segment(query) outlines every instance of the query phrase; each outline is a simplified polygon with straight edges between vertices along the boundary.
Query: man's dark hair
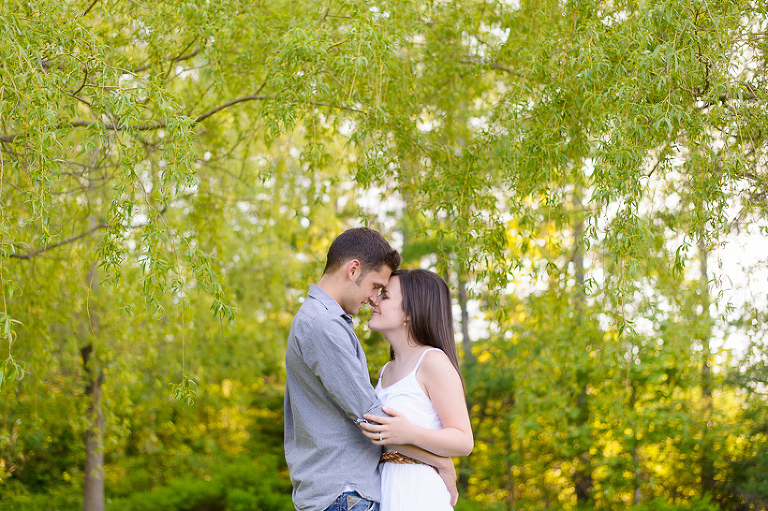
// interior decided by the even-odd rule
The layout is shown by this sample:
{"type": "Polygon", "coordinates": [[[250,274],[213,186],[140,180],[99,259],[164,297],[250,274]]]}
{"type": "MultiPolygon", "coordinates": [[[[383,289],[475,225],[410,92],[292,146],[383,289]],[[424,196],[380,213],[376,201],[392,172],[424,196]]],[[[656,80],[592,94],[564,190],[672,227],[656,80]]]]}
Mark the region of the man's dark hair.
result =
{"type": "Polygon", "coordinates": [[[385,264],[393,271],[397,270],[401,262],[401,258],[398,252],[394,250],[379,232],[369,228],[362,227],[346,230],[335,239],[329,248],[326,265],[323,274],[334,272],[345,263],[353,259],[360,260],[363,276],[372,270],[378,272],[385,264]]]}

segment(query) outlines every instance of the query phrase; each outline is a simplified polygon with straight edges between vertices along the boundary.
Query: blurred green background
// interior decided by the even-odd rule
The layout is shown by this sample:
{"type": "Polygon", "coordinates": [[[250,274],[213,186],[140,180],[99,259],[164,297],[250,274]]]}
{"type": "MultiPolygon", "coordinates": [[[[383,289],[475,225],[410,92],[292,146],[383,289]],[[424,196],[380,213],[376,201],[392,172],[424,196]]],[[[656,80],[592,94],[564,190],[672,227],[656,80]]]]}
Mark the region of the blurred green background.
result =
{"type": "MultiPolygon", "coordinates": [[[[310,284],[320,277],[328,245],[341,230],[365,224],[380,230],[404,255],[404,266],[435,269],[451,283],[457,338],[476,443],[472,456],[457,460],[461,498],[456,510],[759,510],[768,507],[767,321],[767,16],[765,3],[736,0],[569,1],[479,0],[450,1],[262,0],[90,1],[10,0],[0,3],[0,506],[2,510],[71,510],[251,511],[292,509],[289,480],[282,452],[283,357],[288,328],[310,284]]],[[[374,376],[389,355],[385,339],[367,329],[365,311],[356,326],[374,376]]]]}

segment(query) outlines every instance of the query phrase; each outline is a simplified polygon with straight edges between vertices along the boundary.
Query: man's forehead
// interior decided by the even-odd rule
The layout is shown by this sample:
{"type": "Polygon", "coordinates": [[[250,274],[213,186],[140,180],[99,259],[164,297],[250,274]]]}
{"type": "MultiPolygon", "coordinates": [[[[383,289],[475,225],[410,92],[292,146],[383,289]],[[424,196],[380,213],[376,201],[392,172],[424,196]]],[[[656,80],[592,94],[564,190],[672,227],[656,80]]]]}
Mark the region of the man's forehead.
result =
{"type": "Polygon", "coordinates": [[[387,266],[383,266],[379,271],[371,272],[374,276],[374,285],[380,288],[385,287],[389,281],[392,271],[387,266]]]}

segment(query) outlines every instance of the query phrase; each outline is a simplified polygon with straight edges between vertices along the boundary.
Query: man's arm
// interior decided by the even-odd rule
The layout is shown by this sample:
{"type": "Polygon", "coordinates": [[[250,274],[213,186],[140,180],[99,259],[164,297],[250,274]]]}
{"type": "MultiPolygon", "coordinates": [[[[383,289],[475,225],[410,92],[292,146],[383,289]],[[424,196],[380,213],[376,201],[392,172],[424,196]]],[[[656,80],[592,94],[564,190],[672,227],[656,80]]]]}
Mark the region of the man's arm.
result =
{"type": "Polygon", "coordinates": [[[350,419],[357,422],[367,413],[376,414],[375,410],[381,410],[381,404],[375,393],[366,366],[357,358],[356,347],[360,344],[350,327],[340,317],[330,321],[324,321],[319,324],[312,322],[304,325],[304,331],[298,333],[297,338],[302,359],[321,382],[330,397],[345,413],[350,419]]]}
{"type": "Polygon", "coordinates": [[[409,457],[426,464],[433,466],[445,483],[450,495],[451,501],[451,505],[455,506],[458,500],[457,479],[457,475],[454,463],[452,458],[439,456],[413,445],[392,445],[391,448],[409,457]]]}

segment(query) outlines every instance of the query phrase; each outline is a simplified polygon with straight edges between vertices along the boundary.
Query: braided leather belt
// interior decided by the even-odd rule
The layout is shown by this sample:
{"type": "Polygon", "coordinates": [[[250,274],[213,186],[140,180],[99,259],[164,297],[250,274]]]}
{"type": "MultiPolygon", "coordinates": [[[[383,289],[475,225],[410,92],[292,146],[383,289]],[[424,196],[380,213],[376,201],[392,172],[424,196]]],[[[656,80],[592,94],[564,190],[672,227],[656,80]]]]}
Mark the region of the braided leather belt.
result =
{"type": "Polygon", "coordinates": [[[380,460],[382,462],[386,462],[404,464],[425,464],[396,451],[386,451],[382,453],[380,460]]]}

